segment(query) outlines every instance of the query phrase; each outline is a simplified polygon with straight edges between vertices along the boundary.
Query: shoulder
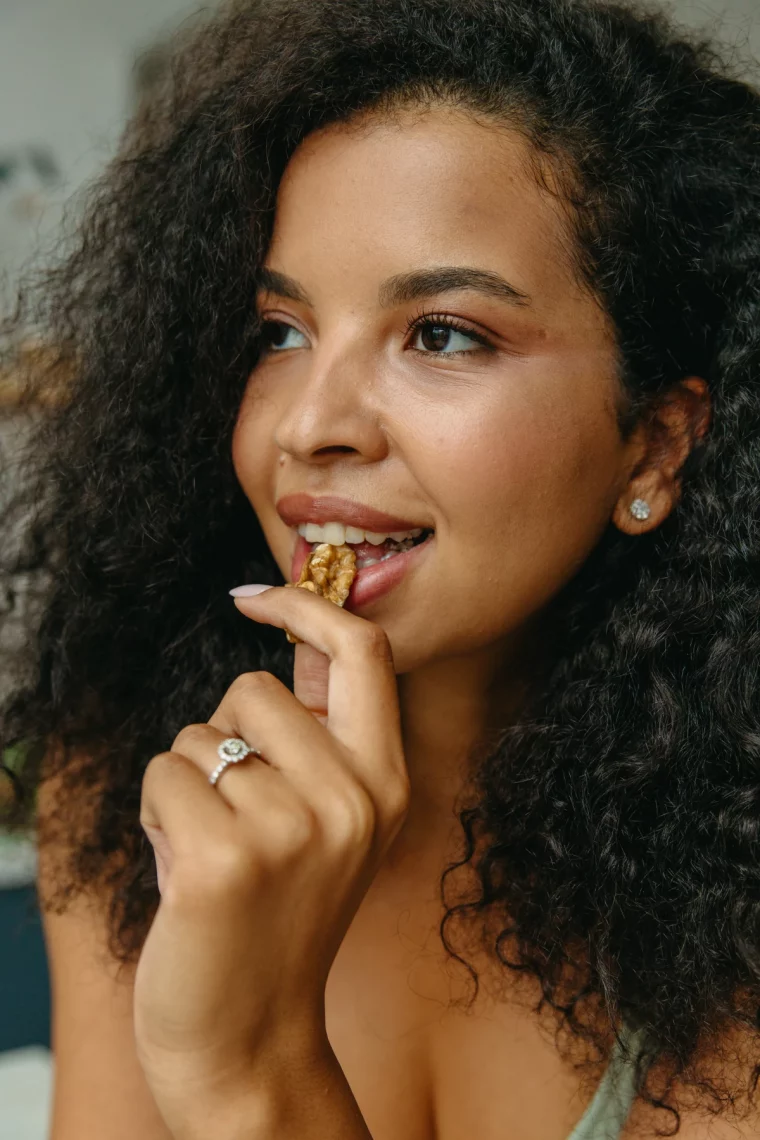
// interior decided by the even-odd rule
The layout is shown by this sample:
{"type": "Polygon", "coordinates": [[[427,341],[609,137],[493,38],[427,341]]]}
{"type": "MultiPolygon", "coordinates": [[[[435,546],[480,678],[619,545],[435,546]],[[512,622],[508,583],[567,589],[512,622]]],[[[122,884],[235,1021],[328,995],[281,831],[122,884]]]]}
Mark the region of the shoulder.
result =
{"type": "MultiPolygon", "coordinates": [[[[107,1136],[111,1140],[131,1140],[135,1135],[145,1140],[168,1140],[168,1133],[161,1120],[139,1064],[134,1042],[133,1011],[134,966],[120,963],[111,952],[109,941],[109,900],[107,894],[88,889],[72,895],[66,888],[71,852],[53,830],[40,847],[39,885],[53,996],[53,1049],[56,1056],[52,1140],[87,1140],[107,1136]]],[[[41,795],[41,810],[55,790],[47,787],[41,795]]]]}
{"type": "Polygon", "coordinates": [[[109,935],[110,899],[108,890],[77,882],[76,872],[77,846],[77,825],[60,824],[61,783],[59,778],[45,780],[39,787],[37,799],[38,831],[38,892],[56,1003],[65,998],[69,991],[85,982],[100,990],[106,987],[122,1005],[129,1004],[134,969],[119,962],[112,952],[109,935]]]}
{"type": "Polygon", "coordinates": [[[44,919],[53,994],[53,1049],[56,1058],[52,1140],[90,1140],[108,1135],[109,1140],[129,1140],[138,1134],[145,1140],[169,1140],[139,1064],[134,1041],[132,1005],[134,970],[117,962],[108,951],[107,926],[104,909],[96,898],[80,896],[61,913],[46,912],[44,919]]]}

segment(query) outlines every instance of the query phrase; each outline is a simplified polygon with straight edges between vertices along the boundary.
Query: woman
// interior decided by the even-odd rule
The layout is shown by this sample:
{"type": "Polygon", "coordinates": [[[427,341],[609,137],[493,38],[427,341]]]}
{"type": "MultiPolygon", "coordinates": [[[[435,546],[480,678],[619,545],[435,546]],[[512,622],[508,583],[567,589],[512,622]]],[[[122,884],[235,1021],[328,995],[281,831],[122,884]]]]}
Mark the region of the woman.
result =
{"type": "Polygon", "coordinates": [[[55,570],[28,683],[6,708],[6,741],[25,744],[27,780],[40,773],[41,883],[55,994],[56,1139],[334,1137],[344,1140],[639,1138],[678,1131],[685,1140],[756,1135],[760,937],[758,669],[760,202],[757,93],[730,76],[711,49],[686,42],[661,17],[621,6],[541,0],[247,0],[196,33],[176,58],[173,86],[133,127],[90,203],[76,250],[50,275],[35,317],[61,351],[54,367],[73,378],[66,403],[34,440],[40,532],[52,537],[55,570]],[[354,544],[359,570],[344,608],[288,584],[316,542],[354,544]],[[245,753],[234,766],[221,759],[231,738],[245,753]]]}

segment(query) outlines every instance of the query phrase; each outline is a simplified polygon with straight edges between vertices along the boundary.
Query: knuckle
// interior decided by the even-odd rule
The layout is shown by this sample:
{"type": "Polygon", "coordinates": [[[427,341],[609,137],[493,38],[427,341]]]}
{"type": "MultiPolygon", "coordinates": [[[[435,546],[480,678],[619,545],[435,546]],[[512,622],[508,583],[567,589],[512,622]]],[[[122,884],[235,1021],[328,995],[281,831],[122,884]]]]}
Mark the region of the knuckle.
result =
{"type": "Polygon", "coordinates": [[[320,823],[315,812],[307,804],[291,808],[277,813],[271,820],[271,825],[274,831],[273,843],[279,860],[287,860],[300,857],[304,851],[313,845],[321,831],[320,823]]]}
{"type": "Polygon", "coordinates": [[[334,798],[330,814],[329,829],[330,838],[341,846],[360,847],[369,846],[373,839],[377,824],[377,812],[371,797],[361,787],[353,786],[334,798]]]}
{"type": "Polygon", "coordinates": [[[385,797],[385,815],[390,824],[395,824],[403,821],[408,813],[411,799],[411,787],[408,778],[397,783],[389,789],[385,797]]]}
{"type": "Polygon", "coordinates": [[[157,754],[150,759],[143,773],[140,790],[139,825],[147,832],[154,826],[156,812],[167,793],[171,794],[173,790],[172,782],[176,775],[184,773],[187,760],[176,752],[167,751],[157,754]]]}
{"type": "Polygon", "coordinates": [[[240,844],[231,841],[224,843],[217,842],[209,853],[206,862],[207,881],[210,889],[221,894],[239,893],[241,889],[251,887],[254,877],[254,862],[249,851],[240,844]]]}
{"type": "Polygon", "coordinates": [[[393,660],[390,642],[386,633],[380,626],[370,623],[365,623],[363,628],[354,634],[356,641],[355,650],[363,655],[393,665],[393,660]]]}
{"type": "Polygon", "coordinates": [[[233,682],[228,691],[228,696],[234,699],[250,699],[273,691],[280,683],[274,675],[265,671],[256,671],[240,674],[233,682]]]}
{"type": "Polygon", "coordinates": [[[172,752],[186,753],[199,745],[207,743],[208,733],[208,725],[199,724],[194,723],[183,727],[177,735],[172,745],[172,752]]]}
{"type": "Polygon", "coordinates": [[[143,777],[143,792],[149,789],[166,774],[171,772],[182,763],[177,753],[169,750],[154,755],[146,766],[143,777]]]}

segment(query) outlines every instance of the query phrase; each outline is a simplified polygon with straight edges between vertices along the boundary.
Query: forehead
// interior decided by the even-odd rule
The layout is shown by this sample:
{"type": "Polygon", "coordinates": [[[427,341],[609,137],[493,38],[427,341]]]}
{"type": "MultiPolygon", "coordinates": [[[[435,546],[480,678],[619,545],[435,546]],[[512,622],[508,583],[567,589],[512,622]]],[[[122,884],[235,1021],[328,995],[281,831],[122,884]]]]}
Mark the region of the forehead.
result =
{"type": "Polygon", "coordinates": [[[551,304],[553,295],[582,288],[575,278],[568,218],[559,195],[549,192],[536,177],[536,157],[527,140],[517,130],[479,120],[463,110],[443,108],[424,111],[400,111],[391,118],[368,118],[357,123],[332,125],[309,136],[296,151],[285,173],[279,191],[270,262],[296,274],[320,267],[321,274],[355,271],[360,264],[364,276],[431,264],[475,265],[504,274],[518,288],[551,304]]]}

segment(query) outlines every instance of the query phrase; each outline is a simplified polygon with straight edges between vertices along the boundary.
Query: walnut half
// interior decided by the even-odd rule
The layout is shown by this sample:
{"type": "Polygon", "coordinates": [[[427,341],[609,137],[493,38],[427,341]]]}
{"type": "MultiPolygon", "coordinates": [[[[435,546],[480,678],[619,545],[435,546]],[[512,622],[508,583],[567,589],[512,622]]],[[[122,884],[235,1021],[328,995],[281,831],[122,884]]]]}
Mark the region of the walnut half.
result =
{"type": "MultiPolygon", "coordinates": [[[[286,585],[311,591],[342,607],[347,598],[356,573],[356,552],[347,545],[336,546],[328,543],[321,543],[305,559],[298,581],[286,585]]],[[[286,635],[289,642],[296,644],[302,641],[286,629],[286,635]]]]}

